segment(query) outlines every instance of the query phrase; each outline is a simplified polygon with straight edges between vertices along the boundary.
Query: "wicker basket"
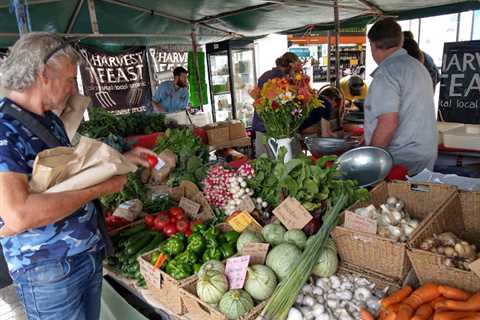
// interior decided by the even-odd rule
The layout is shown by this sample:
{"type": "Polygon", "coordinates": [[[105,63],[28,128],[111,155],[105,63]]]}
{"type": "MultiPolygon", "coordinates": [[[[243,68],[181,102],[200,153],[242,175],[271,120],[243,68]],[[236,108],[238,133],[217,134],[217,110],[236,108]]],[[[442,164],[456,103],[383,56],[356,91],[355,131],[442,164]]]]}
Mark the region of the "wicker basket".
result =
{"type": "Polygon", "coordinates": [[[189,277],[183,280],[179,281],[176,280],[163,271],[159,269],[154,270],[150,262],[151,255],[156,249],[139,257],[138,259],[140,266],[140,271],[146,282],[150,295],[154,296],[159,305],[163,305],[167,309],[179,317],[186,312],[179,290],[197,279],[195,275],[189,277]]]}
{"type": "Polygon", "coordinates": [[[229,125],[225,124],[217,124],[219,125],[215,126],[206,127],[206,129],[208,140],[208,144],[211,145],[219,145],[227,142],[231,139],[229,138],[230,132],[229,125]]]}
{"type": "MultiPolygon", "coordinates": [[[[193,281],[195,282],[191,282],[180,290],[181,296],[186,309],[185,317],[191,320],[228,320],[226,316],[215,307],[204,302],[197,297],[196,290],[196,285],[197,281],[193,281]]],[[[265,301],[255,306],[248,314],[247,314],[239,318],[239,320],[250,320],[254,319],[258,316],[265,306],[266,302],[265,301]]]]}
{"type": "MultiPolygon", "coordinates": [[[[393,241],[373,234],[356,231],[343,227],[343,217],[338,226],[333,230],[332,235],[336,243],[341,260],[352,265],[399,280],[403,280],[411,268],[407,255],[407,244],[393,241]]],[[[415,236],[439,208],[455,194],[455,189],[449,186],[429,184],[413,184],[397,181],[388,183],[381,183],[371,191],[371,201],[367,203],[358,203],[348,209],[352,210],[373,204],[377,207],[385,202],[390,195],[405,201],[405,210],[414,218],[421,220],[419,227],[411,236],[415,236]]]]}
{"type": "Polygon", "coordinates": [[[437,213],[420,231],[410,242],[411,248],[407,254],[412,262],[415,271],[421,283],[432,282],[448,285],[471,291],[480,291],[480,278],[471,271],[466,271],[450,267],[444,266],[445,256],[418,249],[420,245],[425,239],[437,234],[444,232],[452,232],[469,242],[480,246],[480,192],[462,192],[441,207],[437,213]]]}

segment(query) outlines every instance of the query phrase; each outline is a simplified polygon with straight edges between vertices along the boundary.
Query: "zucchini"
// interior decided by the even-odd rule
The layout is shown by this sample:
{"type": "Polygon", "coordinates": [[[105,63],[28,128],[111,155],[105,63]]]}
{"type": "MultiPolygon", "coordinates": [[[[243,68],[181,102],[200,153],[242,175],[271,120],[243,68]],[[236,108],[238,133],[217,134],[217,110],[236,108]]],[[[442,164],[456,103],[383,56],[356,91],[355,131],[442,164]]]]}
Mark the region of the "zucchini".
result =
{"type": "Polygon", "coordinates": [[[143,254],[153,250],[160,246],[161,243],[165,240],[165,236],[161,233],[156,233],[154,237],[149,244],[142,249],[136,254],[137,257],[143,254]]]}
{"type": "Polygon", "coordinates": [[[147,235],[150,233],[142,232],[140,232],[133,235],[127,240],[124,243],[124,248],[127,248],[133,244],[137,243],[140,239],[142,239],[147,235]]]}
{"type": "Polygon", "coordinates": [[[147,227],[146,227],[145,223],[141,223],[139,224],[134,226],[126,230],[121,231],[119,234],[120,237],[129,237],[139,232],[146,230],[147,227]]]}
{"type": "Polygon", "coordinates": [[[149,243],[152,239],[152,235],[147,233],[143,235],[144,236],[135,242],[134,242],[130,245],[127,246],[127,250],[126,250],[129,255],[133,255],[139,251],[149,243]]]}

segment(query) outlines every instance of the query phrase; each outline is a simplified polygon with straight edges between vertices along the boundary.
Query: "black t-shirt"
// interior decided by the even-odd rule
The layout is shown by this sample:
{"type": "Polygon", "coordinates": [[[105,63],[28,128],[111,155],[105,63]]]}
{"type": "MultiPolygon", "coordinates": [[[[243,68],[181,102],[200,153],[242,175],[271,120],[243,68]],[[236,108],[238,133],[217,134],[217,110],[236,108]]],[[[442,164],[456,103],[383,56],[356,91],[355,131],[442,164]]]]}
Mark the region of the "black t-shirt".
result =
{"type": "Polygon", "coordinates": [[[326,120],[330,120],[331,113],[332,109],[332,106],[330,102],[326,99],[322,97],[319,98],[322,102],[324,106],[322,107],[315,108],[311,111],[309,115],[304,121],[299,128],[299,132],[301,132],[307,128],[312,126],[315,125],[320,122],[322,118],[326,120]]]}

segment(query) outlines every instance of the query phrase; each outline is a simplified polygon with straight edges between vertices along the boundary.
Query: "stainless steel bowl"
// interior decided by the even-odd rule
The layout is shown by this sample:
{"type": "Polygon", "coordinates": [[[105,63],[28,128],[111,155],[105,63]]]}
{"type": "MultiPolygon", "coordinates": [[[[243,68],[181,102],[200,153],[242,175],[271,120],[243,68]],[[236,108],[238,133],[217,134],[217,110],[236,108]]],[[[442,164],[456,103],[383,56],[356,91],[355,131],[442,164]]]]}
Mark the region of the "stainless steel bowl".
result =
{"type": "Polygon", "coordinates": [[[393,158],[389,152],[381,148],[369,146],[364,146],[347,151],[335,161],[338,165],[338,169],[342,174],[343,178],[348,179],[357,180],[360,186],[364,187],[372,185],[385,179],[388,175],[393,165],[393,158]]]}
{"type": "Polygon", "coordinates": [[[354,147],[357,142],[353,140],[342,139],[338,138],[333,138],[311,137],[305,137],[304,141],[309,151],[316,157],[323,156],[321,155],[339,154],[344,152],[354,147]]]}

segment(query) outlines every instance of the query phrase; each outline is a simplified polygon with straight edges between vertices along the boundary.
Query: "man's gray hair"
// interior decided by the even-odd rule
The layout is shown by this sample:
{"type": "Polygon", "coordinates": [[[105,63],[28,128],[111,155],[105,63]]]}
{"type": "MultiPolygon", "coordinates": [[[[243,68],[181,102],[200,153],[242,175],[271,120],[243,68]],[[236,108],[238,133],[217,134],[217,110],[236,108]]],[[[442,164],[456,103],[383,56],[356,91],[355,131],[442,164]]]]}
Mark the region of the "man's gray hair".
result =
{"type": "Polygon", "coordinates": [[[74,64],[78,62],[79,56],[72,46],[65,43],[63,39],[54,33],[42,32],[33,32],[21,36],[19,40],[10,48],[8,56],[0,65],[0,86],[9,90],[22,91],[31,87],[35,82],[39,73],[43,71],[46,65],[55,65],[58,61],[60,57],[67,57],[74,64]],[[59,50],[52,55],[55,50],[59,50]]]}

